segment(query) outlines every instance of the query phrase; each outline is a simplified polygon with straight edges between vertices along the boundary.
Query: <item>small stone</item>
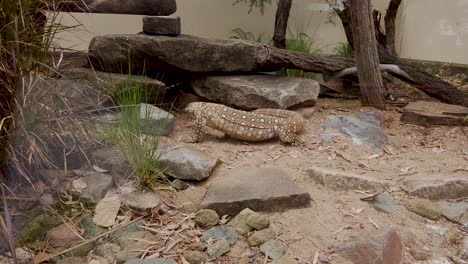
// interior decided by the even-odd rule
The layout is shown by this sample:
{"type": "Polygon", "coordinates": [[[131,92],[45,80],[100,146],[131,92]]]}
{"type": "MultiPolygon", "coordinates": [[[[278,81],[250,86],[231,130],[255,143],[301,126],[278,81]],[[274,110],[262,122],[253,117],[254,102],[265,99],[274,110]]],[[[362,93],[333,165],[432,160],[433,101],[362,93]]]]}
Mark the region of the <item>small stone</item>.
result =
{"type": "Polygon", "coordinates": [[[432,220],[436,220],[440,218],[441,214],[440,208],[434,203],[429,200],[420,198],[414,198],[416,199],[409,200],[406,204],[406,206],[408,210],[417,214],[424,217],[428,218],[432,220]]]}
{"type": "Polygon", "coordinates": [[[81,239],[77,234],[77,232],[78,228],[71,223],[66,224],[64,223],[52,229],[47,232],[47,238],[49,242],[53,245],[58,246],[68,246],[72,244],[72,243],[81,239]]]}
{"type": "Polygon", "coordinates": [[[143,31],[145,34],[152,35],[175,36],[180,35],[181,31],[181,24],[180,17],[172,15],[170,16],[143,16],[143,31]]]}
{"type": "Polygon", "coordinates": [[[109,243],[111,242],[100,245],[99,245],[95,248],[95,252],[94,253],[98,256],[100,256],[106,258],[109,263],[115,263],[116,260],[115,255],[122,250],[120,246],[116,244],[112,243],[109,243]]]}
{"type": "Polygon", "coordinates": [[[252,215],[256,213],[249,208],[245,208],[238,214],[229,222],[229,225],[233,226],[239,234],[244,235],[251,231],[252,231],[253,227],[252,227],[247,224],[247,219],[252,215]]]}
{"type": "Polygon", "coordinates": [[[405,191],[411,195],[432,200],[455,199],[466,197],[468,196],[468,174],[464,173],[459,173],[455,174],[437,174],[419,175],[415,175],[405,178],[402,182],[403,186],[402,187],[405,191]]]}
{"type": "Polygon", "coordinates": [[[235,229],[231,226],[215,226],[206,231],[200,239],[205,242],[209,240],[210,238],[213,239],[225,239],[231,243],[232,244],[236,242],[239,236],[235,229]]]}
{"type": "Polygon", "coordinates": [[[124,262],[124,264],[177,264],[177,262],[171,259],[159,258],[153,258],[149,259],[130,259],[124,262]]]}
{"type": "Polygon", "coordinates": [[[191,264],[201,264],[205,263],[208,259],[208,255],[206,253],[198,251],[197,251],[188,250],[183,253],[185,260],[191,264]]]}
{"type": "Polygon", "coordinates": [[[450,203],[448,202],[443,201],[435,203],[439,206],[439,207],[443,216],[452,221],[460,224],[466,227],[468,227],[468,202],[450,203]]]}
{"type": "Polygon", "coordinates": [[[386,213],[392,213],[395,209],[395,203],[391,196],[386,192],[383,192],[378,195],[375,198],[373,205],[375,209],[382,211],[386,213]]]}
{"type": "Polygon", "coordinates": [[[132,191],[128,192],[123,192],[118,195],[123,204],[135,210],[143,212],[151,211],[151,209],[158,207],[162,204],[161,200],[157,194],[153,192],[143,191],[132,191]]]}
{"type": "Polygon", "coordinates": [[[286,248],[280,241],[274,240],[270,240],[260,246],[260,251],[269,257],[274,260],[279,258],[286,254],[287,249],[286,248]]]}
{"type": "Polygon", "coordinates": [[[206,251],[207,247],[204,243],[198,241],[193,243],[192,243],[189,245],[187,247],[188,250],[197,251],[206,251]]]}
{"type": "Polygon", "coordinates": [[[276,235],[274,231],[271,229],[262,229],[264,230],[256,231],[247,239],[247,241],[248,245],[252,247],[258,246],[270,240],[271,240],[275,239],[276,235]]]}
{"type": "Polygon", "coordinates": [[[346,259],[354,263],[365,264],[400,264],[403,256],[403,244],[399,236],[394,229],[390,229],[384,232],[359,240],[351,241],[343,243],[335,247],[337,253],[346,259]]]}
{"type": "Polygon", "coordinates": [[[86,214],[82,216],[80,222],[81,226],[84,230],[85,237],[88,238],[92,238],[97,236],[105,232],[107,230],[105,229],[100,227],[95,224],[94,223],[91,216],[88,214],[86,214]]]}
{"type": "Polygon", "coordinates": [[[308,175],[317,183],[321,184],[331,189],[336,190],[377,190],[386,188],[388,185],[388,183],[378,180],[370,176],[354,174],[349,172],[329,169],[322,168],[314,166],[308,169],[307,170],[308,175]]]}
{"type": "Polygon", "coordinates": [[[269,219],[265,215],[258,213],[255,212],[247,217],[246,224],[254,229],[258,231],[266,228],[269,227],[270,223],[269,219]]]}
{"type": "Polygon", "coordinates": [[[209,245],[208,246],[207,252],[210,257],[212,258],[216,258],[221,256],[226,253],[230,250],[230,244],[226,239],[222,238],[209,245]]]}
{"type": "MultiPolygon", "coordinates": [[[[17,260],[18,260],[18,264],[28,264],[33,262],[33,256],[34,256],[33,252],[31,252],[23,248],[17,248],[15,249],[17,260]]],[[[2,263],[1,258],[0,259],[0,263],[2,263]]],[[[7,260],[5,263],[9,263],[7,260]]]]}
{"type": "Polygon", "coordinates": [[[56,263],[59,264],[80,264],[87,263],[87,262],[84,258],[78,257],[68,257],[57,261],[56,263]]]}
{"type": "Polygon", "coordinates": [[[198,181],[203,180],[209,177],[214,169],[220,162],[218,158],[213,157],[207,153],[192,147],[185,145],[176,144],[174,145],[163,145],[158,148],[158,152],[159,154],[155,160],[161,168],[166,168],[165,173],[166,174],[175,178],[183,180],[194,180],[198,181]]]}
{"type": "Polygon", "coordinates": [[[288,255],[283,255],[283,256],[277,259],[273,260],[272,264],[295,264],[298,262],[295,259],[288,255]]]}
{"type": "Polygon", "coordinates": [[[112,186],[112,177],[106,174],[98,172],[91,172],[82,180],[86,185],[86,187],[81,194],[81,197],[90,199],[92,202],[97,203],[103,198],[104,198],[107,192],[112,186]]]}
{"type": "Polygon", "coordinates": [[[194,220],[197,225],[204,227],[211,227],[217,225],[220,219],[216,211],[209,209],[200,209],[195,215],[195,216],[194,220]]]}
{"type": "Polygon", "coordinates": [[[185,190],[189,188],[190,186],[189,184],[179,179],[175,179],[172,183],[172,186],[177,190],[185,190]]]}

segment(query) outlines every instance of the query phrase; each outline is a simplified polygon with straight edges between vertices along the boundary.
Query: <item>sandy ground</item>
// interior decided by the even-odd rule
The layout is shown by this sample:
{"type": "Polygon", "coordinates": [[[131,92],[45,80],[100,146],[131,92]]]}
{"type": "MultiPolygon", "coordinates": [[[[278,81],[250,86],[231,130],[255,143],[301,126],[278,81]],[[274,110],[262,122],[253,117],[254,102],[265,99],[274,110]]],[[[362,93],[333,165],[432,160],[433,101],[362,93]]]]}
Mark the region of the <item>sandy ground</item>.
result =
{"type": "MultiPolygon", "coordinates": [[[[330,99],[320,99],[313,114],[308,120],[305,130],[300,137],[305,144],[304,148],[285,145],[276,140],[254,143],[248,143],[224,137],[222,133],[210,129],[203,142],[192,145],[216,157],[220,158],[223,162],[215,171],[211,179],[233,168],[246,165],[283,168],[301,186],[310,193],[313,201],[309,208],[291,210],[281,213],[271,213],[272,227],[289,246],[289,254],[297,259],[301,263],[311,263],[317,251],[322,258],[332,253],[332,246],[348,239],[356,239],[385,229],[392,226],[397,228],[401,237],[407,242],[406,247],[432,253],[432,259],[458,254],[461,232],[456,225],[446,220],[430,221],[406,210],[404,204],[410,197],[402,191],[400,181],[405,177],[417,177],[422,174],[433,173],[451,174],[468,171],[468,140],[460,127],[445,127],[425,128],[400,123],[400,114],[397,108],[382,112],[383,120],[382,124],[388,135],[389,143],[380,149],[374,149],[363,146],[354,146],[346,139],[339,139],[329,143],[323,142],[320,136],[324,120],[330,115],[353,115],[363,111],[376,111],[360,107],[359,102],[330,99]],[[389,191],[398,206],[396,212],[390,215],[375,210],[369,202],[359,200],[366,194],[354,191],[333,191],[314,183],[306,173],[306,169],[312,166],[317,166],[372,176],[390,183],[389,191]]],[[[189,116],[180,112],[176,117],[176,124],[170,139],[182,142],[193,134],[193,122],[189,116]]],[[[404,259],[405,263],[418,263],[406,251],[404,259]]],[[[345,263],[335,256],[331,263],[345,263]]],[[[210,183],[209,179],[201,186],[208,187],[210,183]]]]}

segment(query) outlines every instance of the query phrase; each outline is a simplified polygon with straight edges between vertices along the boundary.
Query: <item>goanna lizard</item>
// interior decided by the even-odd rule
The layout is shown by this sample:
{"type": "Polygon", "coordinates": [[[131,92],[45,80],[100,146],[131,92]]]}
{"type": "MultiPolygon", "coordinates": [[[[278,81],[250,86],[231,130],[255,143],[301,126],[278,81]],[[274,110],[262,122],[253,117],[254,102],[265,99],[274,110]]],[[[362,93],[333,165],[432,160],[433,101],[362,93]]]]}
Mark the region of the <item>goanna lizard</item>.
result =
{"type": "Polygon", "coordinates": [[[195,102],[187,105],[184,111],[194,114],[195,120],[196,133],[194,142],[199,142],[203,140],[206,126],[216,129],[234,138],[246,141],[261,141],[277,137],[283,142],[298,145],[300,142],[296,134],[303,130],[305,121],[303,117],[296,113],[291,111],[275,109],[260,109],[250,112],[234,109],[220,104],[200,102],[195,102]]]}

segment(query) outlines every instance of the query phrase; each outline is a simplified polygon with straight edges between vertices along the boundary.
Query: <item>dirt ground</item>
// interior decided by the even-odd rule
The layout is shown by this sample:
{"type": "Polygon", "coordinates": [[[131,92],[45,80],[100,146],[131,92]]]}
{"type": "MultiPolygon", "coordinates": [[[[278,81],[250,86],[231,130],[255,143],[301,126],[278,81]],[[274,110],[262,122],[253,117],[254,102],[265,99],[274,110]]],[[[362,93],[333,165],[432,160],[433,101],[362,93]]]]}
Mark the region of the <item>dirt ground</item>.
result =
{"type": "MultiPolygon", "coordinates": [[[[288,254],[298,259],[300,263],[311,263],[316,253],[323,257],[331,253],[332,246],[348,239],[363,237],[368,234],[376,233],[392,226],[396,228],[408,247],[432,254],[431,259],[457,255],[461,234],[458,226],[444,219],[435,222],[421,217],[406,210],[403,204],[410,198],[401,188],[401,180],[405,177],[417,177],[422,174],[439,173],[451,174],[468,171],[468,140],[461,127],[421,127],[399,123],[400,114],[397,108],[381,112],[383,119],[382,125],[388,134],[388,144],[380,149],[373,149],[363,146],[354,146],[346,139],[338,139],[328,143],[322,141],[320,135],[324,121],[329,115],[353,115],[360,112],[376,110],[361,108],[358,101],[327,99],[320,99],[300,138],[305,143],[305,147],[295,147],[282,144],[277,140],[254,143],[248,143],[226,138],[219,131],[209,130],[203,142],[192,145],[222,160],[222,164],[216,169],[211,179],[236,167],[247,165],[282,168],[309,192],[313,200],[309,208],[291,210],[281,213],[269,213],[273,228],[289,248],[288,254]],[[397,210],[390,215],[380,212],[373,208],[371,203],[359,200],[366,195],[362,192],[350,191],[333,191],[313,182],[307,174],[306,169],[312,166],[316,166],[367,175],[389,182],[389,192],[397,204],[397,210]]],[[[193,121],[187,114],[177,113],[175,126],[170,138],[182,142],[193,133],[193,121]]],[[[406,251],[404,259],[405,263],[417,263],[406,251]]],[[[200,185],[207,187],[211,184],[209,180],[200,185]]],[[[335,257],[333,263],[343,263],[335,257]]]]}

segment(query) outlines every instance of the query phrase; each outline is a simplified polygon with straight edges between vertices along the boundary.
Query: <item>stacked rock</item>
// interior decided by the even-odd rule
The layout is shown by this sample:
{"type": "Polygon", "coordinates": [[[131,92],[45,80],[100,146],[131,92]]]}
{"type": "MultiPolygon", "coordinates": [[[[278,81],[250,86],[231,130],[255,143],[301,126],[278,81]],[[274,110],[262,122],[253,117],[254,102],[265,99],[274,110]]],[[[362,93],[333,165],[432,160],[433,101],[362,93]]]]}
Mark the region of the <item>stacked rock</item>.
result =
{"type": "Polygon", "coordinates": [[[180,17],[173,15],[168,16],[143,16],[143,32],[148,35],[176,36],[180,35],[181,31],[181,24],[180,17]]]}

